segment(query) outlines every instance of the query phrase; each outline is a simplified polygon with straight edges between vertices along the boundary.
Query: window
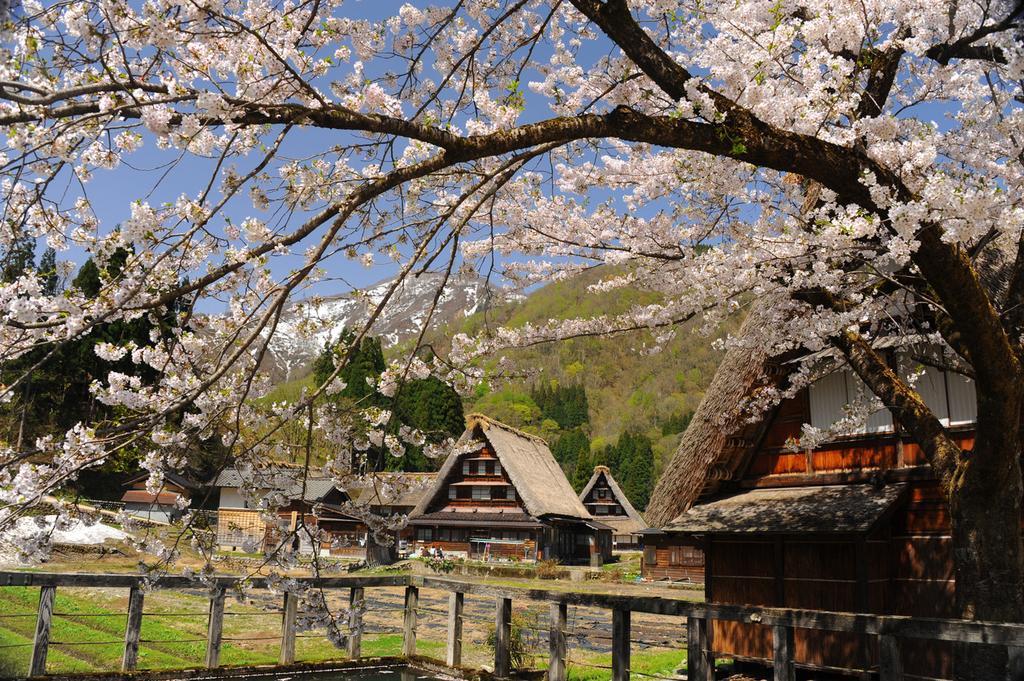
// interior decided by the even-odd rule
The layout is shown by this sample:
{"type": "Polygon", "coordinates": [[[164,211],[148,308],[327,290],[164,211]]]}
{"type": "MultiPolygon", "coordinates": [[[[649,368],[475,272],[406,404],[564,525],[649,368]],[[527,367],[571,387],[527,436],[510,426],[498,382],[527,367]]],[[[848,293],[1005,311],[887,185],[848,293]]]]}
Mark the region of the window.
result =
{"type": "Polygon", "coordinates": [[[603,488],[597,490],[597,498],[600,499],[605,499],[607,496],[607,490],[603,488]]]}
{"type": "Polygon", "coordinates": [[[449,500],[453,500],[457,498],[457,494],[458,492],[457,488],[453,486],[449,486],[448,491],[448,496],[449,500]]]}
{"type": "Polygon", "coordinates": [[[496,476],[500,476],[502,474],[501,465],[499,461],[495,461],[494,464],[494,473],[496,476]]]}
{"type": "Polygon", "coordinates": [[[657,566],[657,550],[655,546],[645,546],[644,549],[643,559],[644,565],[651,566],[657,566]]]}
{"type": "Polygon", "coordinates": [[[971,379],[956,373],[947,372],[946,376],[951,426],[973,423],[977,421],[977,403],[974,383],[971,379]]]}
{"type": "Polygon", "coordinates": [[[605,515],[607,512],[607,507],[604,505],[597,505],[596,510],[598,515],[605,515]]]}
{"type": "Polygon", "coordinates": [[[472,498],[475,500],[491,500],[491,488],[486,486],[474,486],[472,489],[472,498]]]}
{"type": "Polygon", "coordinates": [[[506,489],[501,487],[495,487],[492,491],[492,499],[502,500],[507,498],[506,489]]]}
{"type": "MultiPolygon", "coordinates": [[[[809,394],[811,425],[820,429],[827,428],[846,416],[846,406],[861,396],[871,398],[871,394],[862,381],[848,370],[844,370],[832,373],[818,380],[809,387],[809,394]]],[[[867,432],[883,432],[892,431],[893,425],[892,416],[888,409],[882,408],[869,416],[866,424],[849,429],[843,434],[853,434],[867,432]]]]}
{"type": "Polygon", "coordinates": [[[416,533],[416,539],[419,541],[432,541],[432,528],[417,528],[416,533]]]}
{"type": "Polygon", "coordinates": [[[464,461],[463,462],[462,467],[462,471],[463,475],[469,475],[470,473],[470,463],[468,460],[464,461]]]}
{"type": "Polygon", "coordinates": [[[669,564],[674,565],[692,567],[704,566],[704,558],[703,551],[698,548],[690,546],[674,546],[669,548],[669,564]]]}

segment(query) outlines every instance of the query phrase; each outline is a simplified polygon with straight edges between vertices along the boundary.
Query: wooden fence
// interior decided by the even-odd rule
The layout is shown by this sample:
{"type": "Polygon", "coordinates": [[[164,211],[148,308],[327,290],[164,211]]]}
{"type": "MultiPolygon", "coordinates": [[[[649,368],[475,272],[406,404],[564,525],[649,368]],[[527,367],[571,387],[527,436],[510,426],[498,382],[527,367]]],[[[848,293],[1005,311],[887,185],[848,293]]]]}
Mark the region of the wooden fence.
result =
{"type": "MultiPolygon", "coordinates": [[[[743,622],[771,627],[774,653],[774,681],[794,681],[794,628],[878,636],[880,653],[878,674],[883,681],[902,679],[900,648],[903,640],[911,639],[1006,646],[1013,660],[1024,660],[1024,624],[1010,624],[698,603],[681,599],[511,587],[461,581],[451,578],[410,575],[301,578],[294,581],[326,590],[347,588],[350,607],[347,655],[355,660],[361,656],[362,606],[367,588],[405,587],[402,655],[411,656],[416,652],[417,613],[420,589],[435,589],[449,592],[446,664],[453,667],[461,666],[464,595],[494,597],[496,637],[494,675],[503,678],[511,674],[509,647],[513,598],[550,602],[549,677],[552,681],[565,681],[567,665],[566,622],[568,604],[612,610],[612,681],[628,681],[630,674],[630,642],[631,614],[637,612],[679,617],[687,632],[687,670],[690,681],[713,681],[714,661],[709,639],[713,620],[743,622]]],[[[123,575],[34,573],[0,571],[0,586],[39,586],[40,596],[30,666],[31,677],[45,674],[56,589],[62,587],[122,588],[130,590],[121,670],[134,670],[137,664],[143,613],[144,595],[139,576],[123,575]]],[[[238,583],[239,577],[222,576],[211,579],[205,666],[212,668],[219,666],[226,591],[238,583]]],[[[293,593],[283,595],[280,664],[294,663],[298,598],[293,593]]],[[[195,580],[168,575],[157,582],[160,589],[196,588],[195,580]]],[[[265,578],[245,578],[246,589],[268,588],[265,578]]]]}

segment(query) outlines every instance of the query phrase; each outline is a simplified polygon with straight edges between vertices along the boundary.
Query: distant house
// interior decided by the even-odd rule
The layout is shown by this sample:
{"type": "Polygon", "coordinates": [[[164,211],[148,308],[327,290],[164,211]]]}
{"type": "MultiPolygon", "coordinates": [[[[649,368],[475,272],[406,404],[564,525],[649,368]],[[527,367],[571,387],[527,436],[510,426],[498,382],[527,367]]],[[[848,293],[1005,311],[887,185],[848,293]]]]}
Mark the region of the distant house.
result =
{"type": "MultiPolygon", "coordinates": [[[[298,527],[300,517],[312,527],[317,527],[319,520],[314,512],[314,506],[325,499],[339,503],[349,500],[343,491],[336,490],[333,479],[308,475],[302,468],[279,465],[274,465],[264,469],[242,472],[233,467],[222,470],[210,483],[218,490],[217,538],[216,542],[219,546],[235,550],[254,544],[262,550],[272,544],[274,538],[272,530],[259,510],[253,506],[242,490],[247,481],[255,490],[258,497],[275,494],[280,495],[279,517],[287,519],[289,530],[298,527]]],[[[300,533],[300,552],[312,552],[310,533],[300,533]]],[[[355,520],[340,517],[343,525],[355,520]]]]}
{"type": "Polygon", "coordinates": [[[613,550],[641,549],[643,545],[642,531],[649,527],[642,516],[633,506],[612,475],[608,467],[599,465],[595,468],[592,476],[580,494],[580,499],[590,514],[604,524],[612,528],[613,550]]]}
{"type": "MultiPolygon", "coordinates": [[[[251,485],[256,488],[258,497],[280,494],[278,516],[285,521],[289,530],[299,527],[314,528],[319,532],[299,532],[301,553],[312,553],[314,536],[320,541],[319,552],[323,555],[363,555],[366,549],[368,526],[354,511],[353,505],[363,508],[376,515],[408,514],[420,500],[433,477],[431,473],[374,473],[354,481],[350,491],[337,486],[332,478],[308,474],[301,468],[276,464],[265,469],[245,473],[251,485]]],[[[236,550],[254,543],[262,549],[273,546],[276,536],[274,528],[270,527],[259,510],[251,507],[243,491],[243,474],[236,468],[226,468],[211,483],[218,491],[217,545],[236,550]]]]}
{"type": "MultiPolygon", "coordinates": [[[[860,426],[845,425],[844,408],[866,388],[838,357],[822,355],[818,360],[824,376],[753,423],[723,423],[721,416],[767,381],[782,383],[788,374],[786,365],[752,362],[748,350],[733,350],[726,355],[680,445],[687,459],[674,492],[690,509],[645,535],[644,577],[657,578],[682,569],[687,561],[703,565],[708,602],[928,617],[956,616],[950,518],[933,472],[920,448],[908,437],[888,410],[881,408],[860,426]],[[801,437],[803,424],[834,431],[831,440],[808,451],[790,446],[801,437]]],[[[917,362],[916,358],[936,356],[935,348],[885,344],[879,348],[894,366],[918,368],[917,390],[961,447],[972,448],[977,408],[972,381],[962,375],[917,362]]],[[[795,658],[801,669],[872,671],[878,665],[878,637],[796,629],[795,658]]],[[[710,637],[716,656],[764,662],[772,658],[771,628],[746,623],[716,622],[710,637]]],[[[952,648],[934,641],[918,646],[908,639],[901,648],[907,677],[951,679],[952,648]]]]}
{"type": "Polygon", "coordinates": [[[466,430],[439,472],[433,485],[412,513],[409,523],[417,546],[440,548],[446,553],[463,555],[478,559],[496,558],[522,560],[555,559],[565,563],[599,564],[611,556],[611,528],[595,520],[576,496],[544,440],[478,414],[468,416],[466,430]]]}
{"type": "Polygon", "coordinates": [[[190,505],[193,495],[201,488],[198,484],[178,474],[169,471],[164,473],[163,486],[155,493],[148,492],[146,488],[150,476],[150,472],[142,472],[127,479],[123,484],[126,489],[121,498],[125,512],[130,515],[146,520],[164,523],[169,523],[177,521],[190,505]]]}

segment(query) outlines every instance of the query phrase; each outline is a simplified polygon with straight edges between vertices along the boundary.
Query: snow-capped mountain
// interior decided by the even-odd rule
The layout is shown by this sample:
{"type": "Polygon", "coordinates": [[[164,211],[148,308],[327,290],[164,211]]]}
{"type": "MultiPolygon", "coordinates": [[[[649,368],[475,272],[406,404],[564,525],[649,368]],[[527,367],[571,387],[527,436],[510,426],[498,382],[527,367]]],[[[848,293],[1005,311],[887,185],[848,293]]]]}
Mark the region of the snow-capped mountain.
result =
{"type": "MultiPolygon", "coordinates": [[[[361,329],[393,284],[393,280],[386,280],[366,289],[338,295],[306,299],[292,304],[283,314],[269,348],[273,370],[286,378],[294,377],[297,371],[309,365],[329,341],[336,340],[345,328],[361,329]]],[[[428,315],[444,275],[438,273],[425,273],[407,279],[399,285],[374,323],[370,333],[380,337],[385,347],[397,344],[418,334],[428,315]]],[[[484,279],[474,276],[452,276],[446,284],[430,322],[430,327],[434,328],[473,314],[489,303],[489,294],[484,279]]]]}

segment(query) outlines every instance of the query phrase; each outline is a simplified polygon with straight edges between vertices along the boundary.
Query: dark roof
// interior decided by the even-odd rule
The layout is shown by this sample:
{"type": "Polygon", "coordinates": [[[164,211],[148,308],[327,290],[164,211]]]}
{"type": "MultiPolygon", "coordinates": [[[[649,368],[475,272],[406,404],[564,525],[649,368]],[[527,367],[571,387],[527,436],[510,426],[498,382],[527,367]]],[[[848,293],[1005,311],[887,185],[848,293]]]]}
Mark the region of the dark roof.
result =
{"type": "Polygon", "coordinates": [[[414,517],[424,514],[435,499],[440,500],[445,490],[445,482],[460,460],[472,452],[460,451],[465,445],[472,443],[479,432],[491,446],[527,512],[533,517],[560,516],[582,520],[592,520],[591,516],[578,498],[544,440],[538,437],[518,430],[480,414],[472,414],[467,417],[467,426],[454,451],[449,455],[437,476],[434,485],[413,511],[414,517]]]}
{"type": "Polygon", "coordinates": [[[171,492],[161,492],[157,494],[152,494],[144,490],[127,490],[122,497],[121,501],[127,503],[145,503],[157,505],[173,505],[180,498],[179,494],[171,492]]]}
{"type": "Polygon", "coordinates": [[[906,485],[895,484],[878,487],[872,484],[806,487],[796,487],[757,489],[694,505],[663,528],[666,532],[701,533],[864,533],[869,531],[898,500],[906,485]]]}
{"type": "MultiPolygon", "coordinates": [[[[310,502],[318,501],[335,488],[334,479],[309,474],[301,467],[274,466],[266,469],[253,469],[246,479],[258,489],[280,490],[288,499],[310,502]]],[[[210,485],[220,487],[243,487],[243,477],[237,468],[232,467],[223,469],[213,480],[210,485]]]]}
{"type": "Polygon", "coordinates": [[[619,534],[637,533],[648,526],[642,515],[635,509],[626,495],[620,487],[607,466],[600,465],[595,467],[592,476],[578,497],[583,501],[602,476],[612,491],[613,496],[626,513],[626,517],[613,518],[604,516],[597,516],[602,522],[607,524],[619,534]]]}
{"type": "MultiPolygon", "coordinates": [[[[200,489],[202,485],[184,476],[172,471],[164,471],[163,476],[165,481],[186,490],[194,491],[200,489]]],[[[130,477],[123,482],[123,486],[127,486],[142,481],[147,480],[150,476],[149,471],[143,471],[130,477]]]]}

